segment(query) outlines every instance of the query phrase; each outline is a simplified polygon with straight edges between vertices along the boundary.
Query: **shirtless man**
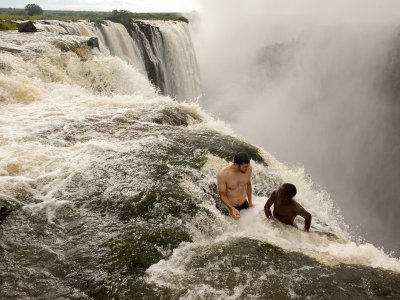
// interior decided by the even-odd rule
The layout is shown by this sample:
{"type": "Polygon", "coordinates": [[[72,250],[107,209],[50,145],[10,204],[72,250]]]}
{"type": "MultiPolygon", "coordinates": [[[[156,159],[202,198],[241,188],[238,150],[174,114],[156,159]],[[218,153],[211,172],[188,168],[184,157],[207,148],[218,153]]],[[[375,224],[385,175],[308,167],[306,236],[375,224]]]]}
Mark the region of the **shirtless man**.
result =
{"type": "Polygon", "coordinates": [[[280,186],[278,190],[273,191],[273,192],[265,204],[264,209],[267,218],[275,218],[284,223],[293,226],[294,218],[298,215],[302,216],[305,220],[304,231],[308,232],[311,224],[312,217],[310,213],[306,211],[303,207],[292,198],[296,195],[297,191],[296,187],[292,184],[288,183],[284,183],[284,184],[280,186]],[[273,215],[271,214],[270,207],[274,204],[273,215]]]}
{"type": "Polygon", "coordinates": [[[229,210],[231,216],[237,221],[240,217],[240,210],[250,208],[248,207],[253,207],[252,198],[252,190],[251,179],[252,169],[249,156],[245,152],[240,152],[235,155],[233,164],[230,164],[218,172],[217,179],[218,191],[222,202],[229,210]]]}

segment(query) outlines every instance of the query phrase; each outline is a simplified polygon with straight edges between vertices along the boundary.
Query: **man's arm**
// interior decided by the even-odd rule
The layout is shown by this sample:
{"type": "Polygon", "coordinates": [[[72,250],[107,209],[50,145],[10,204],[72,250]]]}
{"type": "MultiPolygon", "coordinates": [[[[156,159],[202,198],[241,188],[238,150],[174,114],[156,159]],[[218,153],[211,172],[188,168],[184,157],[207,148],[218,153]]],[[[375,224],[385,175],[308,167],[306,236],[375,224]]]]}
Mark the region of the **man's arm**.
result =
{"type": "Polygon", "coordinates": [[[240,218],[240,214],[230,203],[226,193],[227,187],[224,175],[221,173],[219,173],[217,177],[217,184],[218,190],[221,200],[227,207],[231,213],[232,217],[237,220],[238,219],[240,218]]]}
{"type": "Polygon", "coordinates": [[[274,202],[275,200],[276,195],[276,191],[273,191],[271,195],[267,201],[264,207],[265,214],[267,218],[273,218],[272,214],[271,213],[270,208],[274,202]]]}
{"type": "Polygon", "coordinates": [[[305,220],[304,231],[309,232],[310,227],[312,218],[311,214],[307,211],[299,204],[297,204],[298,206],[298,214],[304,218],[305,220]]]}
{"type": "Polygon", "coordinates": [[[251,173],[251,168],[250,171],[250,175],[249,182],[247,184],[246,191],[248,202],[250,207],[253,207],[254,206],[252,202],[252,190],[251,173]]]}

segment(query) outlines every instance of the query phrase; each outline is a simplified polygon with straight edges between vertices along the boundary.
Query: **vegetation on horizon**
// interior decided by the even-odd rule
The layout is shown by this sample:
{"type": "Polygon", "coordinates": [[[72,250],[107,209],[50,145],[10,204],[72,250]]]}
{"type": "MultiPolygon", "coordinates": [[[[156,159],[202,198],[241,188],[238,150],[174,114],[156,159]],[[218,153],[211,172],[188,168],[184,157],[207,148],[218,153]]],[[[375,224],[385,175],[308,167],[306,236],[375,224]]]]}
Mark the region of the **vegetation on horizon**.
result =
{"type": "Polygon", "coordinates": [[[17,24],[12,22],[6,21],[4,21],[0,20],[0,30],[16,30],[18,28],[17,24]]]}
{"type": "Polygon", "coordinates": [[[184,21],[179,13],[135,13],[125,10],[115,10],[111,12],[89,11],[72,11],[50,10],[43,10],[41,14],[29,15],[25,9],[5,8],[0,8],[0,20],[11,22],[14,21],[29,20],[33,21],[38,20],[51,20],[70,21],[85,20],[97,22],[105,20],[110,20],[121,23],[130,19],[167,20],[178,20],[184,21]]]}
{"type": "Polygon", "coordinates": [[[43,14],[43,10],[42,9],[39,5],[35,4],[27,4],[24,9],[29,16],[37,15],[41,15],[43,14]]]}

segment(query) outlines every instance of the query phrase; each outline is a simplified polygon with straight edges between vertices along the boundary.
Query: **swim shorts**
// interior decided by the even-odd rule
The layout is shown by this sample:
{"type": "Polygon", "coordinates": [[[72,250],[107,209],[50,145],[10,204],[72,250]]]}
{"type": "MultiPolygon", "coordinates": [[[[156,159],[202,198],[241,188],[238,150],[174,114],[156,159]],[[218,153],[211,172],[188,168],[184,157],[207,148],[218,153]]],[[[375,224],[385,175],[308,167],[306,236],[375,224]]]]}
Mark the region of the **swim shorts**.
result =
{"type": "Polygon", "coordinates": [[[239,211],[243,209],[247,209],[249,208],[249,204],[247,200],[239,206],[234,206],[234,208],[235,208],[239,211]]]}
{"type": "MultiPolygon", "coordinates": [[[[228,208],[225,205],[221,204],[216,207],[225,215],[230,216],[230,212],[228,208]]],[[[243,209],[248,209],[249,207],[248,201],[246,200],[245,202],[238,206],[232,206],[239,211],[243,209]]]]}

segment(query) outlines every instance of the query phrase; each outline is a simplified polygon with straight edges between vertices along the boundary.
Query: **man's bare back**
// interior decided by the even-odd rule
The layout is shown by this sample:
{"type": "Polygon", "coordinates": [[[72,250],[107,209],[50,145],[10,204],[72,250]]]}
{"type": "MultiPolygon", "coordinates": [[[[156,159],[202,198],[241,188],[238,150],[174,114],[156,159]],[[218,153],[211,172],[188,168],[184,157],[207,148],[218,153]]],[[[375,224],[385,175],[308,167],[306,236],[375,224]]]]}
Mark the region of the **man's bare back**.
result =
{"type": "MultiPolygon", "coordinates": [[[[217,177],[218,189],[222,201],[226,206],[234,219],[240,219],[240,214],[238,209],[242,208],[241,206],[248,202],[248,206],[252,207],[252,189],[251,180],[252,168],[250,164],[248,159],[243,163],[239,160],[240,164],[236,163],[231,164],[227,166],[220,170],[217,177]]],[[[243,206],[244,209],[248,207],[243,206]]]]}
{"type": "Polygon", "coordinates": [[[305,219],[305,223],[304,230],[308,232],[310,227],[312,218],[310,213],[306,211],[303,207],[292,198],[296,193],[296,189],[294,185],[285,183],[272,193],[265,205],[264,208],[265,213],[268,218],[274,217],[283,223],[290,225],[294,225],[293,223],[297,215],[301,216],[305,219]],[[274,204],[273,217],[270,211],[270,207],[274,204]]]}

